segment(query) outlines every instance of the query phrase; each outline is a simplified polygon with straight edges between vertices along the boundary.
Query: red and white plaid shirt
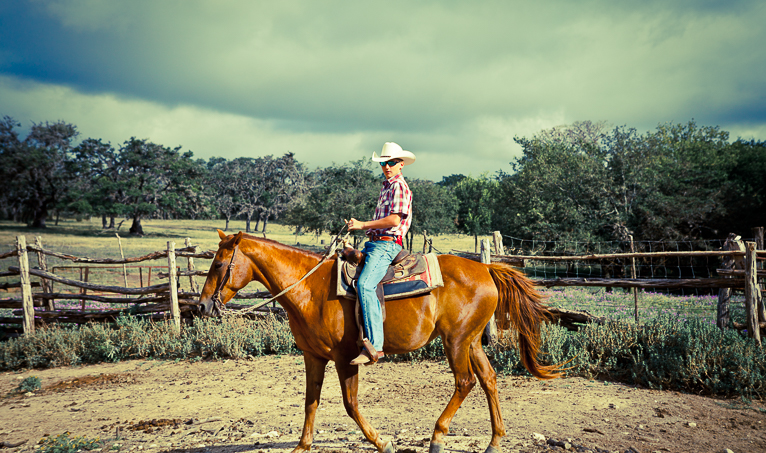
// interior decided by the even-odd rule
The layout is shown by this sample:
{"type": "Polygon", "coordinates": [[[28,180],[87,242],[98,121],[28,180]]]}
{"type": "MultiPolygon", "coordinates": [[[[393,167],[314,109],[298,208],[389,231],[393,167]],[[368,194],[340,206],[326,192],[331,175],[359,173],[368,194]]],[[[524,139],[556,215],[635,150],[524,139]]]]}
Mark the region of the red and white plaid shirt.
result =
{"type": "Polygon", "coordinates": [[[383,186],[380,193],[373,220],[378,220],[386,217],[392,214],[401,214],[401,220],[398,226],[385,229],[371,229],[366,232],[367,236],[392,236],[397,238],[397,243],[402,244],[402,237],[407,234],[411,224],[412,218],[412,194],[402,174],[401,173],[396,176],[383,182],[383,186]]]}

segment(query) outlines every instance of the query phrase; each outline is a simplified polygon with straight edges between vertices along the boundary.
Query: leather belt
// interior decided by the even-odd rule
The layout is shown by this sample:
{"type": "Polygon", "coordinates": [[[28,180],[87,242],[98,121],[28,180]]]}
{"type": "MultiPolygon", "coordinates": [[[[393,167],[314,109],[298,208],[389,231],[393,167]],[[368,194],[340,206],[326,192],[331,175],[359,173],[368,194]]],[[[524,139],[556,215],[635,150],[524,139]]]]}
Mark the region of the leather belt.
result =
{"type": "Polygon", "coordinates": [[[371,239],[371,241],[396,241],[396,238],[391,236],[372,236],[371,239]]]}

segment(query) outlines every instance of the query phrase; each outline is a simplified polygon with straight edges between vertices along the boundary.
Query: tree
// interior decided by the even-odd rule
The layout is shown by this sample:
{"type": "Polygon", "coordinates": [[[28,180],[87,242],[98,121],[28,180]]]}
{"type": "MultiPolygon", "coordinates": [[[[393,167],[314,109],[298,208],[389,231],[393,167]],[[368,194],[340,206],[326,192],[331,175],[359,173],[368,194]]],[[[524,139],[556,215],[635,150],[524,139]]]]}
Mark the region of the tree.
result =
{"type": "Polygon", "coordinates": [[[369,159],[361,160],[339,166],[335,165],[315,171],[309,174],[306,181],[307,193],[304,199],[292,208],[286,216],[286,222],[296,227],[297,231],[305,231],[320,234],[324,232],[337,233],[342,228],[344,219],[357,218],[369,218],[374,211],[382,182],[381,178],[374,176],[369,159]]]}
{"type": "Polygon", "coordinates": [[[728,148],[732,159],[731,165],[727,172],[727,189],[724,195],[723,203],[726,210],[726,214],[715,217],[713,225],[720,233],[734,232],[745,237],[751,236],[751,227],[766,226],[766,141],[746,141],[739,139],[728,148]]]}
{"type": "Polygon", "coordinates": [[[411,246],[413,234],[421,234],[424,230],[434,235],[451,233],[456,231],[458,200],[452,187],[444,186],[426,180],[412,179],[407,181],[413,195],[413,217],[409,233],[411,246]]]}
{"type": "Polygon", "coordinates": [[[239,163],[220,157],[213,157],[208,160],[205,186],[209,191],[212,205],[219,216],[224,218],[226,222],[224,231],[228,231],[230,221],[233,216],[236,216],[239,211],[240,198],[237,188],[238,184],[234,177],[237,173],[236,167],[239,163]]]}
{"type": "Polygon", "coordinates": [[[305,171],[302,165],[294,159],[294,153],[287,153],[274,161],[266,176],[267,187],[261,212],[261,218],[263,222],[262,232],[265,233],[267,224],[270,218],[277,220],[281,214],[294,205],[299,204],[307,188],[305,171]]]}
{"type": "Polygon", "coordinates": [[[454,192],[458,202],[458,219],[457,226],[458,230],[464,233],[473,235],[475,240],[475,251],[478,251],[478,234],[488,234],[492,225],[493,201],[497,184],[486,175],[482,175],[476,179],[469,177],[462,179],[455,187],[454,192]]]}
{"type": "Polygon", "coordinates": [[[118,202],[121,198],[119,168],[118,164],[119,156],[114,148],[109,143],[105,143],[101,140],[89,138],[85,140],[73,150],[78,160],[83,163],[87,177],[88,184],[86,190],[81,191],[79,195],[93,213],[101,215],[102,219],[102,228],[115,228],[115,217],[124,214],[124,206],[118,202]]]}
{"type": "Polygon", "coordinates": [[[655,132],[646,134],[644,139],[654,162],[650,169],[653,185],[635,211],[637,228],[643,237],[658,239],[671,239],[675,240],[715,236],[720,234],[711,227],[711,220],[725,213],[724,195],[728,190],[728,172],[734,161],[728,141],[728,132],[722,131],[717,127],[698,127],[693,120],[685,124],[674,124],[660,125],[655,132]]]}
{"type": "Polygon", "coordinates": [[[29,135],[21,142],[13,128],[21,125],[7,115],[3,120],[0,129],[2,147],[0,154],[2,161],[2,176],[6,184],[4,192],[6,209],[15,210],[22,221],[27,221],[32,228],[45,228],[50,211],[61,207],[71,189],[79,183],[78,179],[82,173],[80,162],[75,159],[72,153],[72,143],[78,135],[76,126],[62,121],[51,123],[33,123],[29,135]]]}
{"type": "Polygon", "coordinates": [[[144,139],[140,140],[133,137],[121,146],[117,166],[119,175],[115,187],[115,193],[118,194],[117,209],[123,212],[132,219],[130,234],[144,235],[141,220],[153,214],[159,209],[166,209],[184,216],[187,212],[184,207],[190,197],[199,193],[203,174],[203,170],[193,158],[193,154],[189,151],[182,154],[179,146],[173,149],[152,143],[144,139]]]}

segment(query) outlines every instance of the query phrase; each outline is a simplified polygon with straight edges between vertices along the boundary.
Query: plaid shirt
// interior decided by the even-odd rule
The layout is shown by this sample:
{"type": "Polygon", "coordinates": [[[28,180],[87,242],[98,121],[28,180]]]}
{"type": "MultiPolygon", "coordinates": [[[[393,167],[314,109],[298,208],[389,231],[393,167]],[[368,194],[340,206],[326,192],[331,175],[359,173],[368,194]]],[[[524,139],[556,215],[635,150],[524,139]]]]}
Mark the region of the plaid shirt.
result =
{"type": "Polygon", "coordinates": [[[371,229],[366,232],[367,236],[392,236],[397,238],[397,242],[401,245],[402,237],[407,234],[411,224],[412,218],[412,194],[402,174],[400,174],[391,179],[384,181],[375,211],[373,220],[378,220],[386,217],[392,214],[401,214],[401,220],[399,225],[391,228],[383,229],[371,229]]]}

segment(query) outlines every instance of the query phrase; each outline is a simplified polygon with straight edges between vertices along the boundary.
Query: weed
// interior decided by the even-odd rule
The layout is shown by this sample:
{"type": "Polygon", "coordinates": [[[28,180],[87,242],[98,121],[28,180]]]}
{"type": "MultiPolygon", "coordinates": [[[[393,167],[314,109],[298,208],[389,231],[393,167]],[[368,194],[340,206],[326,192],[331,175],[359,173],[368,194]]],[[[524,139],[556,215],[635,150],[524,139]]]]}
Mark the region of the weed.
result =
{"type": "Polygon", "coordinates": [[[42,384],[40,379],[35,376],[31,376],[24,379],[19,385],[17,390],[21,393],[33,392],[39,390],[42,384]]]}
{"type": "Polygon", "coordinates": [[[70,432],[66,432],[57,436],[44,439],[39,449],[39,453],[75,453],[81,450],[92,450],[101,447],[102,443],[99,439],[89,439],[84,436],[78,436],[70,437],[70,432]]]}

